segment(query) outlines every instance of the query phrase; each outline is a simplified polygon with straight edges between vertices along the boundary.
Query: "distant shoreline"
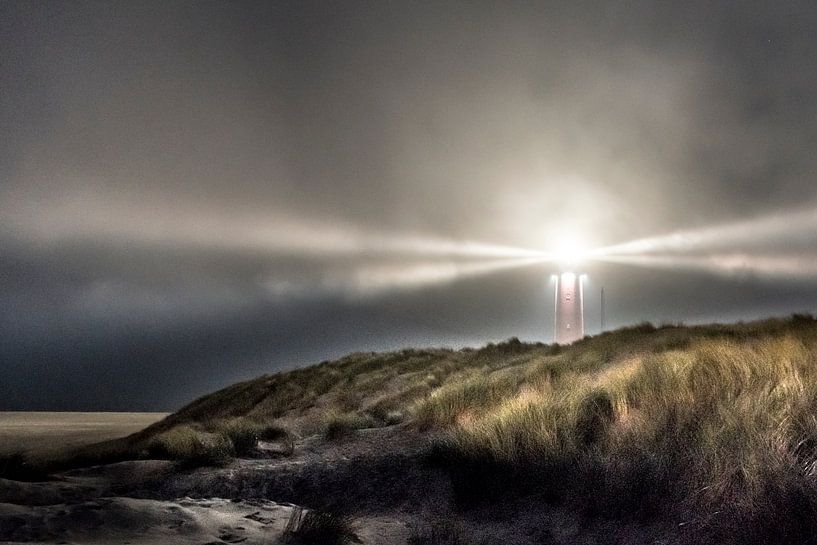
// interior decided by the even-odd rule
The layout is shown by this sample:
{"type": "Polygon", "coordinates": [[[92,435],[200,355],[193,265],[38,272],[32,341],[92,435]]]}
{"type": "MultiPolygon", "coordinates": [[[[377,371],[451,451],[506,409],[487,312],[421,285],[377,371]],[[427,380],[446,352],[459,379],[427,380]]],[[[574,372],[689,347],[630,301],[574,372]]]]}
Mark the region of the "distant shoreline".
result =
{"type": "Polygon", "coordinates": [[[44,454],[126,436],[136,432],[162,419],[170,413],[158,412],[110,412],[96,411],[92,412],[66,411],[0,411],[0,453],[9,453],[21,451],[37,454],[44,454]]]}
{"type": "Polygon", "coordinates": [[[41,411],[19,410],[4,410],[0,412],[0,416],[7,414],[12,414],[16,415],[23,414],[64,414],[68,415],[109,414],[134,415],[166,415],[171,414],[170,412],[152,411],[41,411]]]}

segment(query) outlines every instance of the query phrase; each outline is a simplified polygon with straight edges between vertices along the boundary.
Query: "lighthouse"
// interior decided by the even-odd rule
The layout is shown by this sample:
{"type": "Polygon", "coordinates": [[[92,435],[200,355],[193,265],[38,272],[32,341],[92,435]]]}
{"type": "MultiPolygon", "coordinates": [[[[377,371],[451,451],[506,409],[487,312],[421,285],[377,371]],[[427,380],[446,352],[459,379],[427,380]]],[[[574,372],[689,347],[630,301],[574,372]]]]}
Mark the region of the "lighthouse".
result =
{"type": "Polygon", "coordinates": [[[555,297],[555,317],[554,342],[561,344],[569,344],[584,337],[583,294],[583,282],[585,275],[571,272],[563,272],[556,276],[555,297]]]}

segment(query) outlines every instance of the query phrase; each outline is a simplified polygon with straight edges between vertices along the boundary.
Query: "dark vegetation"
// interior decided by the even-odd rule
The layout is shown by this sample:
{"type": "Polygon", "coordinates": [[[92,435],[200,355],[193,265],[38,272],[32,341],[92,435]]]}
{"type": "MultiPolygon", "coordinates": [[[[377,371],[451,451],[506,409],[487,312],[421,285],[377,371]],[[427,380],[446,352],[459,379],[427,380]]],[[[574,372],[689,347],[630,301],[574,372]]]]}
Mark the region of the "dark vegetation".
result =
{"type": "Polygon", "coordinates": [[[464,536],[465,532],[461,528],[459,524],[444,523],[436,522],[428,527],[414,532],[413,534],[409,536],[408,545],[476,545],[469,539],[464,536]]]}
{"type": "Polygon", "coordinates": [[[46,467],[20,452],[17,452],[0,456],[0,478],[21,481],[30,481],[35,482],[48,480],[49,474],[46,467]]]}
{"type": "Polygon", "coordinates": [[[304,514],[300,511],[296,511],[296,515],[291,518],[280,541],[284,545],[344,545],[360,542],[351,529],[351,525],[348,516],[331,512],[310,510],[304,514]]]}

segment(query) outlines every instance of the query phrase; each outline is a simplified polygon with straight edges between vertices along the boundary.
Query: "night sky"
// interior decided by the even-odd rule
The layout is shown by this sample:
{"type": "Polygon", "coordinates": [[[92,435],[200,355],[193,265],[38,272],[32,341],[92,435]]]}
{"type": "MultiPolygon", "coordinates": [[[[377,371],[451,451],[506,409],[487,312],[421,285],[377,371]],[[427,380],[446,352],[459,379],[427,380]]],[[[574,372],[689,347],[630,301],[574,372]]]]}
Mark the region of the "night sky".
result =
{"type": "Polygon", "coordinates": [[[511,337],[550,342],[553,332],[552,275],[560,266],[534,257],[560,247],[615,248],[575,265],[586,273],[586,320],[589,334],[599,330],[599,289],[605,287],[608,327],[638,323],[736,321],[817,309],[817,5],[807,2],[256,2],[1,2],[0,17],[0,410],[172,410],[200,395],[242,379],[361,351],[427,346],[474,346],[511,337]]]}

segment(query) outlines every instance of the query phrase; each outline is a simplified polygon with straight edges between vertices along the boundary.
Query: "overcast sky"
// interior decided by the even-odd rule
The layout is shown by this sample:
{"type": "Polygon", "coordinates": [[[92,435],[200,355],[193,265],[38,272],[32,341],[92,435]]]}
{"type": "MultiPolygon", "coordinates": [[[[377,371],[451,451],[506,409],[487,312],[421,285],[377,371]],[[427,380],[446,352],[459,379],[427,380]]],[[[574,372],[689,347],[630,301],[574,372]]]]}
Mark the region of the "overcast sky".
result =
{"type": "Polygon", "coordinates": [[[547,251],[569,239],[590,249],[639,241],[624,262],[586,262],[588,332],[599,330],[599,288],[607,293],[607,324],[731,321],[817,310],[817,2],[571,2],[190,2],[1,2],[0,20],[0,410],[172,410],[199,395],[232,382],[357,351],[433,345],[478,345],[511,337],[549,342],[553,331],[551,264],[525,262],[528,252],[547,251]],[[662,257],[640,258],[644,248],[662,257]]]}

